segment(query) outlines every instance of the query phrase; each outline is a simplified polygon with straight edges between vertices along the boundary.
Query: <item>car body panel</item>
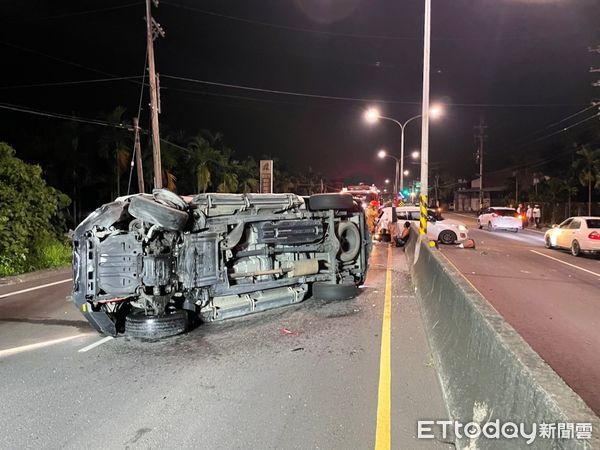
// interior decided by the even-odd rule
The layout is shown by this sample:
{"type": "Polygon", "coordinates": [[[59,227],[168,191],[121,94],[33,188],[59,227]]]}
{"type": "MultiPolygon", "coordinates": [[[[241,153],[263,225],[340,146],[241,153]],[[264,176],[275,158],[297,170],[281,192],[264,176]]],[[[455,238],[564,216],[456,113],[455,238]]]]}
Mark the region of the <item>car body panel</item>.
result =
{"type": "Polygon", "coordinates": [[[323,194],[310,197],[308,206],[305,199],[294,194],[200,194],[184,200],[165,190],[156,190],[153,194],[139,194],[122,198],[99,208],[78,226],[74,233],[73,282],[73,301],[89,322],[101,333],[114,335],[123,330],[124,317],[134,312],[158,316],[165,315],[166,311],[187,310],[203,320],[216,320],[243,315],[301,301],[310,294],[313,282],[322,282],[331,285],[358,285],[365,281],[371,244],[363,212],[342,194],[323,194]],[[319,197],[322,205],[338,205],[340,209],[326,209],[334,206],[317,207],[319,197]],[[322,195],[331,195],[324,203],[322,195]]]}
{"type": "Polygon", "coordinates": [[[480,227],[491,227],[491,229],[520,230],[523,228],[522,218],[519,217],[515,209],[504,207],[491,207],[485,209],[478,217],[478,223],[480,227]]]}
{"type": "Polygon", "coordinates": [[[566,249],[570,249],[575,239],[583,252],[600,252],[600,239],[592,239],[588,236],[593,233],[600,234],[600,227],[595,227],[600,224],[600,217],[590,216],[577,216],[568,218],[560,224],[552,228],[545,233],[545,240],[550,243],[551,247],[566,249]]]}
{"type": "MultiPolygon", "coordinates": [[[[427,235],[430,240],[438,241],[441,232],[449,230],[456,234],[456,239],[455,243],[460,243],[468,239],[468,227],[461,222],[453,219],[434,220],[431,216],[427,226],[427,235]]],[[[420,209],[417,207],[396,207],[396,213],[399,229],[406,220],[417,226],[420,226],[420,209]]],[[[378,223],[378,231],[382,228],[386,228],[387,224],[392,221],[392,214],[393,207],[383,207],[381,211],[380,219],[378,223]]]]}

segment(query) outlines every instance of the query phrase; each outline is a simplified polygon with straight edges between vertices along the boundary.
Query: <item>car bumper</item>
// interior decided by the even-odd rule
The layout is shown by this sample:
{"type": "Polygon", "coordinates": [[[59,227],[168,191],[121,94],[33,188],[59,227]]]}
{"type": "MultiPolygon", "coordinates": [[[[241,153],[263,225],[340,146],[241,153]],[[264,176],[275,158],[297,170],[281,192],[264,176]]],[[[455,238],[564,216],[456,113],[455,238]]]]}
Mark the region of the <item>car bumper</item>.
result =
{"type": "Polygon", "coordinates": [[[600,241],[595,241],[590,240],[586,241],[580,242],[580,246],[581,250],[585,251],[600,252],[600,241]]]}

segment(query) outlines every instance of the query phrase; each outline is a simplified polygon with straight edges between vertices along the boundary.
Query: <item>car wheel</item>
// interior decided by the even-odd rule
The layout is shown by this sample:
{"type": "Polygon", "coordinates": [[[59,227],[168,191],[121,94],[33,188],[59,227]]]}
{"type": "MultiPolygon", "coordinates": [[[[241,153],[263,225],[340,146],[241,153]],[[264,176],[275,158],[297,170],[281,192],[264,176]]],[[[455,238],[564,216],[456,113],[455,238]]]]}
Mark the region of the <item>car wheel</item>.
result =
{"type": "Polygon", "coordinates": [[[152,199],[140,196],[136,196],[131,198],[128,211],[132,216],[145,222],[158,225],[163,228],[170,230],[177,231],[183,230],[187,223],[189,218],[188,213],[162,204],[152,199]]]}
{"type": "Polygon", "coordinates": [[[178,310],[177,311],[158,316],[146,316],[143,311],[139,311],[129,314],[125,320],[125,335],[130,337],[146,339],[159,339],[180,334],[188,330],[189,324],[188,311],[178,310]]]}
{"type": "Polygon", "coordinates": [[[477,222],[478,228],[479,229],[481,230],[483,227],[480,222],[478,218],[477,222]]]}
{"type": "Polygon", "coordinates": [[[353,222],[347,221],[340,222],[337,228],[337,233],[340,243],[340,250],[339,259],[344,262],[353,261],[359,253],[361,246],[361,238],[359,229],[353,222]]]}
{"type": "Polygon", "coordinates": [[[493,231],[493,228],[491,222],[488,222],[487,226],[487,230],[491,232],[493,231]]]}
{"type": "Polygon", "coordinates": [[[519,229],[518,228],[514,228],[512,231],[515,233],[518,233],[519,229]]]}
{"type": "Polygon", "coordinates": [[[353,283],[348,283],[334,284],[322,282],[315,282],[312,286],[312,294],[314,298],[325,300],[344,300],[356,297],[358,293],[358,287],[353,283]]]}
{"type": "Polygon", "coordinates": [[[444,230],[439,234],[438,239],[441,243],[446,244],[453,244],[457,239],[457,235],[452,231],[448,230],[444,230]]]}
{"type": "Polygon", "coordinates": [[[553,247],[551,243],[550,237],[548,236],[546,236],[545,239],[545,247],[549,249],[552,249],[553,247]]]}
{"type": "Polygon", "coordinates": [[[331,210],[345,210],[352,211],[355,207],[353,199],[350,194],[316,194],[309,197],[308,202],[308,209],[312,211],[331,210]]]}
{"type": "Polygon", "coordinates": [[[571,254],[574,256],[580,256],[581,252],[580,246],[577,240],[574,240],[571,245],[571,254]]]}

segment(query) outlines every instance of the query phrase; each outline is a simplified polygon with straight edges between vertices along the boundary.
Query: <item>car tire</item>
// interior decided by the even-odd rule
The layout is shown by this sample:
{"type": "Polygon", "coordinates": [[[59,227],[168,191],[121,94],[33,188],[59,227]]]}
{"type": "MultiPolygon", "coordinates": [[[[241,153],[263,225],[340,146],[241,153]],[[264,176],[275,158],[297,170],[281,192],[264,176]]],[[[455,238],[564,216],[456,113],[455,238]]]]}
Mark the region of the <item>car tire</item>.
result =
{"type": "Polygon", "coordinates": [[[518,228],[514,228],[512,231],[515,233],[518,233],[519,229],[518,228]]]}
{"type": "Polygon", "coordinates": [[[494,231],[493,230],[493,228],[491,222],[488,222],[487,226],[487,230],[490,232],[494,231]]]}
{"type": "Polygon", "coordinates": [[[453,231],[447,230],[443,230],[438,236],[438,240],[442,243],[447,245],[455,243],[457,239],[457,235],[453,231]]]}
{"type": "Polygon", "coordinates": [[[338,257],[341,261],[346,262],[354,260],[358,254],[361,248],[361,236],[358,227],[352,221],[343,221],[338,224],[337,229],[337,236],[340,242],[340,252],[338,257]]]}
{"type": "Polygon", "coordinates": [[[478,228],[479,229],[481,230],[483,227],[480,222],[478,218],[477,222],[478,228]]]}
{"type": "Polygon", "coordinates": [[[178,310],[174,312],[158,316],[146,316],[143,311],[137,311],[126,316],[125,323],[125,335],[129,337],[155,340],[183,333],[188,330],[190,322],[187,311],[182,310],[178,310]]]}
{"type": "Polygon", "coordinates": [[[315,282],[312,286],[312,296],[317,299],[326,300],[344,300],[351,299],[357,296],[358,292],[357,286],[353,283],[348,283],[334,284],[322,282],[315,282]]]}
{"type": "Polygon", "coordinates": [[[548,249],[552,249],[554,248],[551,243],[550,237],[548,236],[546,236],[545,239],[545,247],[548,249]]]}
{"type": "Polygon", "coordinates": [[[153,195],[154,199],[159,203],[182,211],[186,210],[188,205],[180,196],[172,192],[167,189],[153,189],[153,195]]]}
{"type": "Polygon", "coordinates": [[[576,257],[581,255],[581,251],[580,246],[577,240],[573,240],[572,244],[571,245],[571,254],[576,257]]]}
{"type": "Polygon", "coordinates": [[[355,208],[354,200],[350,194],[316,194],[309,197],[308,202],[308,209],[312,211],[333,210],[338,210],[353,211],[355,208]]]}
{"type": "Polygon", "coordinates": [[[175,231],[180,231],[184,229],[188,221],[189,217],[188,213],[159,203],[153,199],[141,196],[131,197],[128,211],[130,215],[145,222],[158,225],[163,228],[175,231]]]}

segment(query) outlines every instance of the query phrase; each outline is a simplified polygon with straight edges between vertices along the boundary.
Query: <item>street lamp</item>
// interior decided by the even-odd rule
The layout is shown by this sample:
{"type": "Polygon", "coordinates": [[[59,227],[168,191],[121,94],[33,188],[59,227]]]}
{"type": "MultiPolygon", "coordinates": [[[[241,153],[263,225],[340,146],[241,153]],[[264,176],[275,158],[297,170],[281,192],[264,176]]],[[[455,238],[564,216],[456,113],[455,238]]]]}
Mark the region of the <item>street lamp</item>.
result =
{"type": "MultiPolygon", "coordinates": [[[[405,130],[406,126],[412,121],[422,117],[421,114],[411,117],[403,123],[395,119],[381,115],[379,109],[372,107],[365,111],[364,116],[365,121],[370,124],[374,124],[378,122],[379,119],[388,120],[400,126],[401,130],[401,138],[400,167],[399,173],[400,175],[400,190],[403,190],[404,186],[404,152],[405,130]]],[[[440,117],[443,113],[443,108],[439,105],[430,105],[429,114],[434,118],[440,117]]],[[[415,152],[413,152],[412,157],[417,159],[419,152],[415,158],[415,152]]],[[[380,158],[386,157],[380,155],[380,158]]]]}
{"type": "Polygon", "coordinates": [[[404,170],[403,175],[408,176],[410,174],[409,170],[404,170]]]}
{"type": "Polygon", "coordinates": [[[414,159],[418,159],[420,155],[420,152],[416,150],[411,153],[411,157],[414,159]]]}
{"type": "Polygon", "coordinates": [[[385,179],[385,184],[389,184],[390,182],[390,180],[389,179],[385,179]]]}
{"type": "MultiPolygon", "coordinates": [[[[388,154],[385,149],[381,149],[377,154],[377,156],[381,159],[383,159],[387,157],[390,158],[394,159],[396,164],[394,165],[396,166],[394,188],[394,198],[396,199],[398,195],[398,184],[399,166],[401,161],[397,158],[393,156],[388,154]]],[[[390,180],[386,180],[386,184],[388,181],[390,180]]]]}

